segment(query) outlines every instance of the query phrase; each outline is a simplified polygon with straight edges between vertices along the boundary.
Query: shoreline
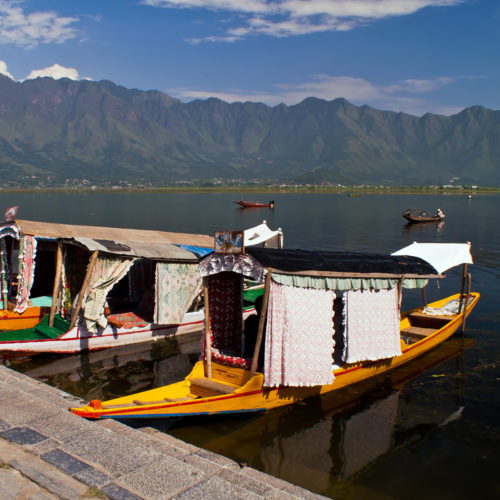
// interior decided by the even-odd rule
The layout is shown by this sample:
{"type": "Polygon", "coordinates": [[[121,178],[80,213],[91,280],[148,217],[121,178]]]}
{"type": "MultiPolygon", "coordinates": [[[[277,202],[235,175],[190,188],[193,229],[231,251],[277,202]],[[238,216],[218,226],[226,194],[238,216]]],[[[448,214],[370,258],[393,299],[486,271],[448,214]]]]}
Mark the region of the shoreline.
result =
{"type": "Polygon", "coordinates": [[[392,187],[348,187],[314,186],[281,187],[275,186],[249,187],[217,187],[170,187],[126,188],[109,188],[105,187],[93,188],[78,187],[74,188],[60,187],[48,188],[0,188],[0,193],[59,193],[63,194],[84,193],[103,193],[108,194],[125,193],[232,193],[286,194],[297,193],[326,194],[342,194],[355,197],[367,194],[435,194],[458,195],[462,196],[496,194],[500,193],[500,187],[486,188],[482,187],[473,189],[463,187],[451,188],[413,187],[406,186],[392,187]]]}

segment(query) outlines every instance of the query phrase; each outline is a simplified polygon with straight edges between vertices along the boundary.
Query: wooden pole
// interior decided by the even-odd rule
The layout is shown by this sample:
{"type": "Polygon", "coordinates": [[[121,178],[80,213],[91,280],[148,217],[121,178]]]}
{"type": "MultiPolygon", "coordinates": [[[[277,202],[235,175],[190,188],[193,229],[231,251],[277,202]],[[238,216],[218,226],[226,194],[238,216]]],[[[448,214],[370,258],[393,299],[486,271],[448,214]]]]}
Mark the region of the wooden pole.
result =
{"type": "Polygon", "coordinates": [[[84,281],[82,285],[77,303],[71,319],[69,330],[71,330],[75,325],[86,294],[89,286],[91,276],[97,260],[98,254],[97,250],[93,252],[89,263],[84,281]]]}
{"type": "Polygon", "coordinates": [[[271,278],[271,272],[268,268],[265,280],[264,293],[263,298],[262,309],[260,315],[259,324],[255,348],[251,366],[250,377],[253,377],[257,369],[258,360],[262,341],[264,332],[264,327],[267,314],[269,295],[270,286],[271,278]]]}
{"type": "Polygon", "coordinates": [[[461,282],[460,297],[458,313],[462,312],[463,301],[464,287],[465,281],[467,274],[467,264],[466,262],[463,266],[461,282]]]}
{"type": "Polygon", "coordinates": [[[470,295],[471,289],[471,276],[470,272],[467,276],[467,294],[465,298],[464,305],[462,313],[463,315],[462,320],[461,333],[463,334],[465,330],[465,326],[467,314],[467,305],[468,299],[470,295]]]}
{"type": "Polygon", "coordinates": [[[210,326],[209,297],[207,282],[207,278],[205,276],[203,279],[204,309],[205,315],[205,374],[207,378],[212,378],[211,355],[211,349],[210,326]]]}
{"type": "Polygon", "coordinates": [[[422,295],[423,305],[426,306],[427,306],[427,302],[425,290],[425,287],[422,287],[422,295]]]}
{"type": "Polygon", "coordinates": [[[62,265],[62,242],[58,241],[56,257],[56,265],[54,283],[53,288],[51,309],[49,319],[49,327],[53,326],[56,309],[57,303],[57,299],[59,292],[61,283],[62,265]]]}

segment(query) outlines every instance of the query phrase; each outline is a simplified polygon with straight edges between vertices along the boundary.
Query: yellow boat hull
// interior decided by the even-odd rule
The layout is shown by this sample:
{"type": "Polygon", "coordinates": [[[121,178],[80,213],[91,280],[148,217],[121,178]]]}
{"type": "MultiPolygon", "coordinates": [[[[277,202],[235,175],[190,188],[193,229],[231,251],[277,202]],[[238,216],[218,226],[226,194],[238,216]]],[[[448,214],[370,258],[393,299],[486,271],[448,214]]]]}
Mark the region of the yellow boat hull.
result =
{"type": "Polygon", "coordinates": [[[5,309],[0,311],[0,331],[11,331],[23,329],[33,328],[41,321],[45,314],[50,313],[50,307],[29,307],[22,313],[6,310],[5,309]]]}
{"type": "MultiPolygon", "coordinates": [[[[185,380],[163,387],[103,402],[96,400],[81,408],[72,408],[71,412],[86,418],[113,418],[117,419],[134,418],[154,418],[262,411],[292,404],[311,397],[328,393],[376,376],[405,364],[432,349],[453,335],[462,325],[463,313],[444,318],[439,317],[445,324],[415,342],[408,344],[402,341],[402,355],[378,361],[362,362],[343,366],[334,371],[335,378],[332,384],[313,387],[281,387],[269,388],[263,387],[264,376],[259,372],[250,378],[249,371],[239,368],[232,368],[212,363],[213,369],[221,375],[217,380],[204,378],[204,362],[198,362],[185,380]],[[209,395],[220,389],[228,393],[217,395],[209,395]],[[203,388],[198,386],[203,381],[203,388]]],[[[411,314],[419,311],[415,310],[408,313],[401,319],[401,333],[411,330],[411,314]]],[[[479,299],[479,293],[472,293],[464,315],[468,315],[479,299]]],[[[449,301],[458,298],[458,294],[428,305],[434,307],[441,307],[449,301]]]]}

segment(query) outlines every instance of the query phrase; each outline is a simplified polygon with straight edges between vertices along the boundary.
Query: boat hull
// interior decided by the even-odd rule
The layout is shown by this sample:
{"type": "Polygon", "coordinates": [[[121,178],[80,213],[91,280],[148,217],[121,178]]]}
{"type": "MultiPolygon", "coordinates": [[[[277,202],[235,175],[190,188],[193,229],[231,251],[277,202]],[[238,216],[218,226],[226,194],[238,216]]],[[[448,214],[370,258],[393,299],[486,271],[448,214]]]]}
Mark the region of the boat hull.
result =
{"type": "Polygon", "coordinates": [[[433,222],[439,222],[444,219],[440,217],[436,216],[436,217],[432,216],[428,217],[415,216],[407,215],[403,214],[402,216],[410,223],[414,223],[433,222]]]}
{"type": "Polygon", "coordinates": [[[169,336],[195,332],[203,330],[204,316],[203,310],[193,313],[186,313],[181,324],[164,326],[149,324],[145,327],[127,328],[118,328],[109,326],[95,334],[88,332],[83,326],[76,327],[53,339],[47,338],[32,340],[13,340],[1,341],[2,335],[0,331],[0,351],[33,352],[73,353],[82,351],[95,350],[156,340],[169,336]]]}
{"type": "MultiPolygon", "coordinates": [[[[468,315],[479,299],[479,293],[473,293],[465,313],[450,316],[449,321],[433,333],[410,345],[402,344],[402,355],[379,361],[363,362],[347,365],[334,370],[334,382],[328,385],[312,387],[281,387],[267,388],[263,387],[264,376],[258,372],[240,387],[235,386],[233,393],[215,396],[192,398],[192,382],[204,376],[204,362],[198,362],[189,376],[180,382],[148,391],[103,402],[97,401],[81,408],[71,408],[73,413],[86,418],[113,418],[117,419],[136,418],[157,418],[262,411],[289,405],[314,396],[322,395],[377,376],[405,364],[426,353],[452,336],[462,326],[463,314],[468,315]]],[[[429,306],[440,307],[448,301],[460,297],[456,295],[434,303],[429,306]]],[[[404,315],[401,321],[401,330],[409,326],[409,315],[404,315]]],[[[249,372],[241,369],[231,369],[236,374],[235,370],[241,370],[235,377],[245,378],[245,372],[249,377],[249,372]]]]}
{"type": "Polygon", "coordinates": [[[22,314],[14,311],[4,310],[0,311],[0,336],[2,331],[10,331],[28,328],[32,328],[38,324],[46,314],[50,312],[50,307],[28,307],[22,314]]]}

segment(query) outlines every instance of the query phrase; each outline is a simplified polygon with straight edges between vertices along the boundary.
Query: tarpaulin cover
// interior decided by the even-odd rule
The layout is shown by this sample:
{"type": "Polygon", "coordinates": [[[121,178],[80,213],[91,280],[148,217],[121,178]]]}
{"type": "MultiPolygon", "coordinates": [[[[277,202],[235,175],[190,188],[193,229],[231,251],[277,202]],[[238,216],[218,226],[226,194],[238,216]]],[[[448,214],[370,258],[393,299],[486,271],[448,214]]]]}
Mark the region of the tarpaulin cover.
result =
{"type": "Polygon", "coordinates": [[[245,250],[265,267],[270,267],[277,270],[288,272],[296,272],[305,271],[351,273],[370,274],[391,274],[396,276],[407,275],[437,275],[436,270],[427,262],[419,258],[411,256],[396,256],[377,254],[370,254],[351,252],[301,250],[287,249],[272,249],[257,247],[251,247],[245,250]]]}

